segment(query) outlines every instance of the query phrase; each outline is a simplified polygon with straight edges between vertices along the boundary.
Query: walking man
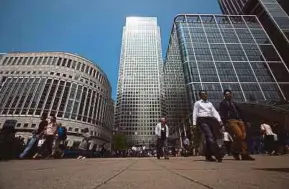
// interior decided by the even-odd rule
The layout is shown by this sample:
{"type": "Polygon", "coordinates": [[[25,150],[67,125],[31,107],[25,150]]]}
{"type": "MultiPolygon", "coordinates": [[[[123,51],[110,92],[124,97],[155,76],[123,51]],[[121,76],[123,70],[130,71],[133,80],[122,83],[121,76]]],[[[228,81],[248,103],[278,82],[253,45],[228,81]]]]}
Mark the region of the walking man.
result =
{"type": "Polygon", "coordinates": [[[212,103],[208,101],[208,96],[207,91],[203,90],[199,92],[200,100],[194,103],[193,118],[193,127],[199,126],[205,137],[207,149],[206,150],[206,160],[209,161],[215,161],[222,162],[223,155],[221,152],[220,148],[217,143],[216,140],[219,134],[219,130],[223,125],[219,114],[214,107],[212,103]],[[211,156],[215,156],[216,159],[215,159],[211,156]]]}
{"type": "Polygon", "coordinates": [[[157,159],[160,159],[161,155],[162,154],[163,154],[165,159],[169,159],[168,154],[168,144],[167,142],[169,134],[169,130],[167,125],[166,124],[166,120],[165,118],[161,118],[160,123],[157,124],[155,128],[155,134],[157,137],[157,159]]]}
{"type": "Polygon", "coordinates": [[[232,153],[233,157],[237,160],[240,160],[240,154],[242,160],[255,160],[255,159],[251,157],[248,153],[246,141],[246,132],[245,125],[243,121],[240,109],[237,103],[232,100],[232,94],[231,90],[226,89],[225,91],[224,89],[224,99],[220,104],[220,113],[223,123],[227,125],[228,129],[234,137],[234,139],[232,149],[232,153]]]}

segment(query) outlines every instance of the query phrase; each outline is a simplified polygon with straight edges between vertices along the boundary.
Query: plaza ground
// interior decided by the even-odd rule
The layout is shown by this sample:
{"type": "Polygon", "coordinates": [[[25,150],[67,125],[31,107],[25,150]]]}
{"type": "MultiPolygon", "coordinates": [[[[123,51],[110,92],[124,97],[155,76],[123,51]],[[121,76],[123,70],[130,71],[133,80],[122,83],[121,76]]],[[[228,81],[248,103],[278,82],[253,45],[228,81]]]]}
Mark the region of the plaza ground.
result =
{"type": "Polygon", "coordinates": [[[260,155],[256,156],[256,161],[235,161],[230,157],[225,157],[223,163],[217,163],[205,162],[202,157],[172,158],[169,160],[157,160],[153,158],[105,158],[80,160],[72,159],[48,160],[16,160],[0,162],[0,189],[38,189],[42,188],[49,189],[55,188],[60,189],[64,188],[73,189],[111,189],[124,188],[131,189],[135,188],[140,189],[148,189],[152,188],[161,189],[237,189],[253,189],[257,188],[264,189],[288,189],[289,185],[289,156],[272,156],[260,155]]]}

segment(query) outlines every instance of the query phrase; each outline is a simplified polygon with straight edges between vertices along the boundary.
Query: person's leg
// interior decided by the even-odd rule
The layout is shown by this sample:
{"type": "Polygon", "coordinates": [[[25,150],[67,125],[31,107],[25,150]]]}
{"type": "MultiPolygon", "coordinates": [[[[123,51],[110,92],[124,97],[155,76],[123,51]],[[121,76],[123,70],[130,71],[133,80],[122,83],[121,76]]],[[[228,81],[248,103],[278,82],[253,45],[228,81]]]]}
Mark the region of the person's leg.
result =
{"type": "Polygon", "coordinates": [[[275,140],[274,142],[274,136],[272,135],[268,135],[266,136],[267,140],[267,149],[269,154],[271,155],[273,153],[274,149],[274,144],[275,140]]]}
{"type": "Polygon", "coordinates": [[[37,143],[37,137],[35,136],[33,136],[29,142],[27,146],[23,152],[19,155],[20,158],[24,158],[28,153],[35,143],[36,141],[37,143]]]}
{"type": "Polygon", "coordinates": [[[242,149],[241,144],[244,139],[243,133],[239,126],[237,122],[237,120],[229,120],[228,122],[228,126],[229,130],[232,135],[234,139],[232,146],[232,153],[233,157],[237,160],[240,160],[239,154],[240,156],[242,149]]]}
{"type": "Polygon", "coordinates": [[[161,149],[162,151],[161,146],[160,142],[161,144],[161,142],[159,137],[156,142],[156,147],[157,159],[160,159],[161,155],[161,149]]]}
{"type": "Polygon", "coordinates": [[[225,144],[226,151],[229,156],[230,153],[230,148],[231,142],[227,141],[224,141],[224,146],[225,144]]]}
{"type": "Polygon", "coordinates": [[[219,158],[217,150],[216,148],[217,144],[212,133],[212,131],[209,125],[208,124],[203,122],[204,123],[200,123],[200,125],[201,129],[204,134],[206,142],[207,149],[206,150],[206,159],[210,161],[213,160],[212,157],[208,157],[211,155],[215,155],[219,162],[220,160],[221,162],[220,156],[219,158]]]}
{"type": "Polygon", "coordinates": [[[47,148],[49,155],[48,154],[49,158],[52,154],[53,144],[54,140],[54,136],[52,135],[48,135],[50,136],[47,136],[46,140],[47,144],[47,148]]]}
{"type": "Polygon", "coordinates": [[[163,142],[164,155],[165,159],[169,159],[169,158],[168,155],[169,157],[168,146],[168,139],[164,139],[163,142]]]}

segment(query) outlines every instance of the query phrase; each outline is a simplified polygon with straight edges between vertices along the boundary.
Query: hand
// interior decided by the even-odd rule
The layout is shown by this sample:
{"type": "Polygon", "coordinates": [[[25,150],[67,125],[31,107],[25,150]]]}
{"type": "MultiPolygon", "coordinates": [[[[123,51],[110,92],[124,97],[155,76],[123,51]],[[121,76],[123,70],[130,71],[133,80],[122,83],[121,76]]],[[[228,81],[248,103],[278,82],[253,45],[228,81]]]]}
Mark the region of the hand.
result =
{"type": "Polygon", "coordinates": [[[222,126],[223,128],[224,125],[222,121],[219,122],[220,126],[222,126]]]}
{"type": "Polygon", "coordinates": [[[220,130],[221,132],[225,132],[225,127],[223,125],[220,130]]]}

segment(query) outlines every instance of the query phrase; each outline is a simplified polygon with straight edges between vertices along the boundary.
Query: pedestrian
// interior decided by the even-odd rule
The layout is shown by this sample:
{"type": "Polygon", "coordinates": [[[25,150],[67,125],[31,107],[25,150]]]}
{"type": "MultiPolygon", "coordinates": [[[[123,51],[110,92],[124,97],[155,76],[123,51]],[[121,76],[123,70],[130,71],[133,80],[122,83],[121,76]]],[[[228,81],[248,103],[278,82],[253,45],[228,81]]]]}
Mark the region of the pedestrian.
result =
{"type": "Polygon", "coordinates": [[[47,116],[46,114],[43,114],[40,119],[41,119],[41,120],[38,126],[38,129],[36,130],[32,133],[33,135],[27,146],[23,152],[21,153],[19,157],[21,158],[21,159],[26,157],[26,156],[36,143],[38,143],[38,141],[42,136],[44,133],[45,128],[48,124],[47,120],[46,122],[47,116]]]}
{"type": "Polygon", "coordinates": [[[230,134],[226,131],[222,133],[224,134],[223,135],[224,145],[226,149],[227,155],[231,155],[231,147],[233,139],[232,138],[230,134]]]}
{"type": "Polygon", "coordinates": [[[224,98],[221,102],[219,107],[220,109],[220,113],[223,123],[227,125],[228,129],[234,137],[232,152],[232,154],[235,160],[240,160],[240,154],[242,160],[255,160],[254,158],[249,155],[246,140],[246,129],[243,116],[241,111],[237,103],[232,100],[232,91],[228,89],[225,89],[223,95],[224,93],[224,98]]]}
{"type": "Polygon", "coordinates": [[[265,150],[269,155],[273,155],[274,151],[276,148],[277,135],[274,133],[271,127],[267,122],[266,120],[263,120],[261,126],[260,125],[261,133],[264,137],[264,146],[265,150]]]}
{"type": "Polygon", "coordinates": [[[62,124],[61,123],[57,123],[57,134],[54,141],[52,156],[55,157],[60,157],[58,156],[63,157],[64,154],[65,142],[67,138],[67,131],[66,127],[62,126],[62,124]]]}
{"type": "Polygon", "coordinates": [[[47,126],[44,132],[45,138],[45,143],[43,144],[45,149],[48,151],[48,156],[47,156],[48,158],[52,157],[53,148],[53,144],[57,131],[56,117],[55,116],[51,116],[50,118],[50,122],[47,126]]]}
{"type": "Polygon", "coordinates": [[[155,130],[155,135],[157,136],[157,140],[156,144],[157,148],[157,159],[161,159],[160,158],[163,153],[165,159],[169,159],[168,154],[168,143],[169,129],[166,123],[166,119],[165,118],[161,118],[159,123],[156,125],[155,130]]]}
{"type": "Polygon", "coordinates": [[[80,153],[79,151],[79,156],[76,158],[82,160],[86,159],[87,154],[89,146],[89,141],[91,137],[90,132],[89,134],[89,130],[90,129],[87,128],[83,129],[83,137],[81,143],[79,144],[79,148],[78,146],[80,153]]]}
{"type": "Polygon", "coordinates": [[[188,155],[188,153],[190,145],[190,139],[189,141],[188,137],[185,136],[185,138],[183,142],[184,152],[184,156],[187,157],[188,155]]]}
{"type": "Polygon", "coordinates": [[[208,96],[207,91],[203,90],[199,91],[199,95],[201,99],[199,101],[195,102],[193,112],[193,126],[195,129],[196,125],[198,125],[203,133],[204,134],[207,148],[206,151],[206,160],[212,162],[217,160],[218,162],[222,162],[223,155],[221,152],[221,150],[216,141],[217,138],[223,125],[219,114],[216,110],[212,103],[208,101],[208,96]],[[215,156],[216,159],[215,159],[211,156],[215,156]]]}

